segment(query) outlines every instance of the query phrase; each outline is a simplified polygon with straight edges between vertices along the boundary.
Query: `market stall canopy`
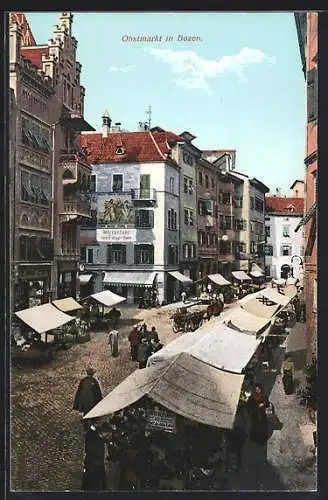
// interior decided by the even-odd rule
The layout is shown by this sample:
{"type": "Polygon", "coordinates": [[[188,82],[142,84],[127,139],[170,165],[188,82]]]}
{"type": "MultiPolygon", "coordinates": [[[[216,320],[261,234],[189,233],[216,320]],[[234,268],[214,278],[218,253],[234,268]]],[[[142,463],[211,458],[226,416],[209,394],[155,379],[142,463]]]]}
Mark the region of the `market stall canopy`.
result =
{"type": "Polygon", "coordinates": [[[104,291],[93,294],[83,300],[85,300],[91,297],[92,298],[101,304],[105,306],[110,307],[114,306],[122,302],[126,301],[126,298],[118,295],[108,290],[104,290],[104,291]]]}
{"type": "Polygon", "coordinates": [[[277,292],[271,288],[266,288],[266,289],[262,291],[262,296],[277,304],[284,306],[285,306],[292,300],[290,299],[292,298],[277,292]]]}
{"type": "Polygon", "coordinates": [[[281,305],[274,303],[273,305],[269,305],[265,304],[259,300],[259,296],[258,296],[250,300],[242,305],[242,308],[248,312],[256,316],[267,318],[272,318],[278,311],[281,307],[281,305]]]}
{"type": "Polygon", "coordinates": [[[59,310],[51,304],[47,303],[42,305],[22,310],[14,314],[35,331],[39,333],[44,333],[48,331],[53,330],[75,319],[74,317],[70,316],[59,310]]]}
{"type": "Polygon", "coordinates": [[[168,273],[170,274],[170,275],[179,281],[183,283],[192,283],[193,281],[189,278],[178,271],[172,271],[168,273]]]}
{"type": "Polygon", "coordinates": [[[105,272],[105,277],[104,275],[103,283],[111,284],[116,285],[144,286],[152,286],[157,275],[157,272],[147,272],[133,271],[127,272],[120,271],[116,272],[105,272]]]}
{"type": "Polygon", "coordinates": [[[148,362],[149,366],[164,362],[180,353],[188,353],[198,360],[206,363],[213,367],[235,373],[241,373],[252,357],[255,353],[261,341],[254,336],[247,333],[242,333],[230,328],[222,322],[215,324],[208,324],[194,332],[187,333],[178,338],[161,349],[161,350],[149,357],[148,362]]]}
{"type": "Polygon", "coordinates": [[[231,429],[234,422],[244,376],[242,375],[224,372],[198,360],[186,353],[181,353],[163,365],[146,368],[142,370],[137,370],[129,376],[91,410],[84,418],[89,419],[109,415],[130,405],[147,395],[151,399],[166,408],[189,419],[211,426],[231,429]]]}
{"type": "Polygon", "coordinates": [[[211,274],[207,276],[211,281],[218,285],[222,286],[226,285],[230,285],[230,282],[224,278],[221,274],[211,274]]]}
{"type": "Polygon", "coordinates": [[[265,274],[263,270],[255,263],[253,263],[252,266],[250,274],[251,275],[255,277],[257,277],[264,276],[265,274]]]}
{"type": "Polygon", "coordinates": [[[75,311],[83,308],[73,297],[69,297],[63,299],[55,300],[52,302],[60,311],[64,312],[75,311]]]}
{"type": "Polygon", "coordinates": [[[78,278],[81,284],[82,283],[88,283],[92,277],[92,274],[82,274],[84,275],[79,275],[78,278]]]}
{"type": "Polygon", "coordinates": [[[251,333],[257,334],[261,333],[267,328],[271,325],[271,320],[268,318],[257,316],[251,313],[240,307],[240,308],[233,309],[229,317],[227,324],[235,327],[240,331],[253,332],[251,333]]]}
{"type": "Polygon", "coordinates": [[[241,271],[232,271],[232,275],[239,281],[251,281],[251,278],[247,275],[245,271],[239,270],[241,271]]]}

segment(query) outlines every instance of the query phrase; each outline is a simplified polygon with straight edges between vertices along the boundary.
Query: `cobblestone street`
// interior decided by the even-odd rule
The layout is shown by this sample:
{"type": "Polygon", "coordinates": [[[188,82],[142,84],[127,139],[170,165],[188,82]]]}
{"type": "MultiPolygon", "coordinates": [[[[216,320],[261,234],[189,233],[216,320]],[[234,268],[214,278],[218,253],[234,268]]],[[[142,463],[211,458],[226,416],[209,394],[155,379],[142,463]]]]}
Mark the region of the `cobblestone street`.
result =
{"type": "MultiPolygon", "coordinates": [[[[130,351],[127,336],[133,324],[144,318],[150,328],[154,324],[158,330],[162,342],[166,344],[175,338],[167,310],[143,311],[121,308],[124,316],[120,330],[120,357],[114,358],[110,357],[106,333],[93,334],[90,342],[73,346],[70,350],[60,352],[52,362],[40,368],[12,368],[12,482],[11,486],[13,490],[51,491],[80,490],[84,443],[80,415],[72,410],[75,391],[87,365],[93,366],[103,391],[103,396],[107,394],[138,366],[130,360],[130,351]]],[[[274,430],[268,444],[266,465],[262,464],[259,451],[255,445],[247,441],[243,451],[241,472],[227,474],[227,489],[240,490],[314,490],[316,486],[316,460],[313,455],[311,445],[304,440],[307,418],[304,408],[300,406],[295,394],[287,396],[284,393],[280,373],[263,372],[262,380],[269,393],[277,414],[283,425],[282,430],[274,430]]],[[[298,338],[302,333],[303,325],[298,323],[294,328],[298,338]]],[[[300,377],[300,371],[295,376],[300,377]]]]}

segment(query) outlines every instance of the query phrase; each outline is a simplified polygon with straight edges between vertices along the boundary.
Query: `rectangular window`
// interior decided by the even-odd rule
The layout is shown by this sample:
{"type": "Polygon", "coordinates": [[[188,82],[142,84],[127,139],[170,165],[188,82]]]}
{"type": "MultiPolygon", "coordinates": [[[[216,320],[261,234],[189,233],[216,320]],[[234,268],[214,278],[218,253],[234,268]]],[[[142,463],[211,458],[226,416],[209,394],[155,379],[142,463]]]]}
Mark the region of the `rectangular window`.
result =
{"type": "Polygon", "coordinates": [[[116,245],[108,245],[107,248],[107,263],[114,264],[125,264],[126,262],[126,245],[114,244],[116,245]]]}
{"type": "Polygon", "coordinates": [[[281,256],[291,256],[291,246],[287,245],[282,245],[281,248],[281,256]]]}
{"type": "Polygon", "coordinates": [[[246,253],[246,243],[244,242],[239,242],[239,252],[242,253],[246,253]]]}
{"type": "Polygon", "coordinates": [[[90,191],[91,193],[95,193],[96,191],[96,175],[94,174],[93,173],[90,177],[90,191]]]}
{"type": "Polygon", "coordinates": [[[168,248],[168,264],[170,264],[172,265],[177,263],[178,261],[178,247],[175,245],[169,245],[168,248]]]}
{"type": "Polygon", "coordinates": [[[233,227],[233,222],[234,218],[230,216],[221,216],[220,219],[220,229],[225,230],[231,230],[233,227]]]}
{"type": "Polygon", "coordinates": [[[269,226],[265,226],[265,235],[268,239],[271,235],[271,227],[269,226]]]}
{"type": "Polygon", "coordinates": [[[150,174],[141,174],[140,177],[140,198],[143,199],[149,199],[150,197],[150,190],[151,178],[150,174]]]}
{"type": "Polygon", "coordinates": [[[184,177],[184,193],[188,193],[188,178],[186,177],[184,177]]]}
{"type": "Polygon", "coordinates": [[[247,221],[244,219],[235,219],[235,230],[238,231],[242,231],[247,229],[247,221]]]}
{"type": "Polygon", "coordinates": [[[253,232],[254,232],[254,222],[252,221],[250,221],[250,231],[253,232]]]}
{"type": "Polygon", "coordinates": [[[199,184],[202,185],[203,185],[203,176],[202,172],[199,172],[199,184]]]}
{"type": "Polygon", "coordinates": [[[213,176],[211,178],[211,186],[213,190],[215,187],[215,180],[213,176]]]}
{"type": "Polygon", "coordinates": [[[172,229],[172,213],[170,208],[168,211],[168,221],[167,225],[168,229],[172,229]]]}
{"type": "Polygon", "coordinates": [[[254,197],[250,197],[250,207],[253,211],[255,208],[255,202],[254,197]]]}
{"type": "Polygon", "coordinates": [[[174,210],[172,210],[173,214],[173,229],[176,230],[177,228],[177,212],[174,210]]]}
{"type": "Polygon", "coordinates": [[[288,225],[284,225],[283,228],[283,237],[290,237],[290,226],[288,225]]]}
{"type": "Polygon", "coordinates": [[[209,178],[207,174],[205,174],[205,187],[208,188],[209,188],[209,178]]]}
{"type": "Polygon", "coordinates": [[[29,201],[30,199],[30,184],[29,173],[24,171],[22,171],[21,174],[21,200],[24,201],[29,201]]]}
{"type": "Polygon", "coordinates": [[[35,174],[31,174],[31,181],[30,185],[31,191],[31,200],[33,203],[40,204],[41,202],[41,177],[35,174]]]}
{"type": "Polygon", "coordinates": [[[188,209],[184,209],[184,223],[185,225],[189,225],[189,211],[188,209]]]}
{"type": "Polygon", "coordinates": [[[264,202],[260,199],[259,198],[255,198],[255,210],[259,212],[263,212],[264,208],[264,202]]]}
{"type": "Polygon", "coordinates": [[[148,245],[144,244],[142,245],[135,245],[135,264],[154,264],[154,249],[153,245],[148,245]]]}
{"type": "Polygon", "coordinates": [[[307,117],[308,121],[311,121],[317,119],[317,100],[318,96],[317,89],[317,68],[314,68],[307,72],[307,117]]]}
{"type": "Polygon", "coordinates": [[[85,246],[81,246],[80,249],[80,259],[82,262],[86,262],[86,248],[85,246]]]}
{"type": "Polygon", "coordinates": [[[219,202],[220,204],[229,205],[231,204],[231,194],[230,192],[220,191],[219,194],[219,202]]]}
{"type": "Polygon", "coordinates": [[[87,251],[87,263],[89,264],[93,264],[94,254],[94,253],[92,248],[88,248],[87,251]]]}
{"type": "Polygon", "coordinates": [[[214,211],[214,204],[213,200],[206,200],[202,203],[204,203],[204,215],[213,215],[214,211]]]}
{"type": "Polygon", "coordinates": [[[265,255],[268,256],[273,256],[273,246],[271,245],[265,245],[264,249],[265,251],[265,255]]]}
{"type": "Polygon", "coordinates": [[[243,196],[235,196],[234,199],[234,206],[237,208],[242,208],[243,206],[243,196]]]}
{"type": "Polygon", "coordinates": [[[194,215],[192,210],[189,210],[189,225],[192,226],[194,225],[194,215]]]}
{"type": "Polygon", "coordinates": [[[154,214],[153,210],[138,210],[136,211],[135,226],[137,228],[153,228],[154,226],[154,214]]]}
{"type": "Polygon", "coordinates": [[[112,179],[112,192],[117,193],[121,193],[123,190],[123,175],[121,174],[113,174],[112,179]]]}
{"type": "Polygon", "coordinates": [[[253,254],[257,253],[256,252],[256,242],[252,241],[250,243],[250,252],[253,254]]]}
{"type": "Polygon", "coordinates": [[[170,177],[169,182],[169,189],[170,193],[174,194],[175,190],[175,185],[174,181],[175,181],[174,177],[170,177]]]}
{"type": "Polygon", "coordinates": [[[189,194],[193,194],[193,181],[194,180],[190,179],[189,178],[188,189],[189,194]]]}

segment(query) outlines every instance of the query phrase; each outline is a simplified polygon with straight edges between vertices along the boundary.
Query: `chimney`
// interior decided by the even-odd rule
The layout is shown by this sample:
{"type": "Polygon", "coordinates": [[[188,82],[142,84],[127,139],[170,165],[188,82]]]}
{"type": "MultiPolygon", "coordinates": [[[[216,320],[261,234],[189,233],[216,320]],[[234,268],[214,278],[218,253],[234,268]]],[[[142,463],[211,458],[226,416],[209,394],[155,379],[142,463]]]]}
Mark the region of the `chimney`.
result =
{"type": "Polygon", "coordinates": [[[104,114],[102,117],[102,135],[104,138],[108,137],[108,135],[110,132],[111,124],[111,120],[107,111],[106,110],[104,114]]]}

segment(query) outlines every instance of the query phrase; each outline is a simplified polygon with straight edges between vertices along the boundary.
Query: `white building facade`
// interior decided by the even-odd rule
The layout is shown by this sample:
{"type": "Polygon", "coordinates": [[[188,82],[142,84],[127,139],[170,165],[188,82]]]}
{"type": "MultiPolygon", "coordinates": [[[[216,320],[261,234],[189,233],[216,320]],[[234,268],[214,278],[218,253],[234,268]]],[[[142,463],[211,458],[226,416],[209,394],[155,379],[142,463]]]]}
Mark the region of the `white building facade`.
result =
{"type": "Polygon", "coordinates": [[[283,277],[283,278],[291,276],[301,279],[303,275],[304,245],[304,237],[302,231],[295,232],[295,230],[301,220],[303,213],[303,198],[273,197],[266,197],[265,234],[266,241],[265,252],[265,269],[266,275],[276,279],[283,277]]]}
{"type": "Polygon", "coordinates": [[[176,299],[178,283],[169,273],[173,271],[179,271],[180,249],[180,167],[167,153],[169,148],[155,132],[109,132],[107,137],[100,133],[82,134],[82,146],[87,149],[91,158],[93,181],[93,227],[84,226],[81,231],[81,260],[84,272],[80,279],[88,282],[88,277],[93,280],[93,292],[108,289],[127,298],[127,303],[138,304],[144,295],[156,293],[159,304],[176,299]],[[103,149],[103,154],[94,161],[97,145],[102,139],[108,147],[103,149]]]}

